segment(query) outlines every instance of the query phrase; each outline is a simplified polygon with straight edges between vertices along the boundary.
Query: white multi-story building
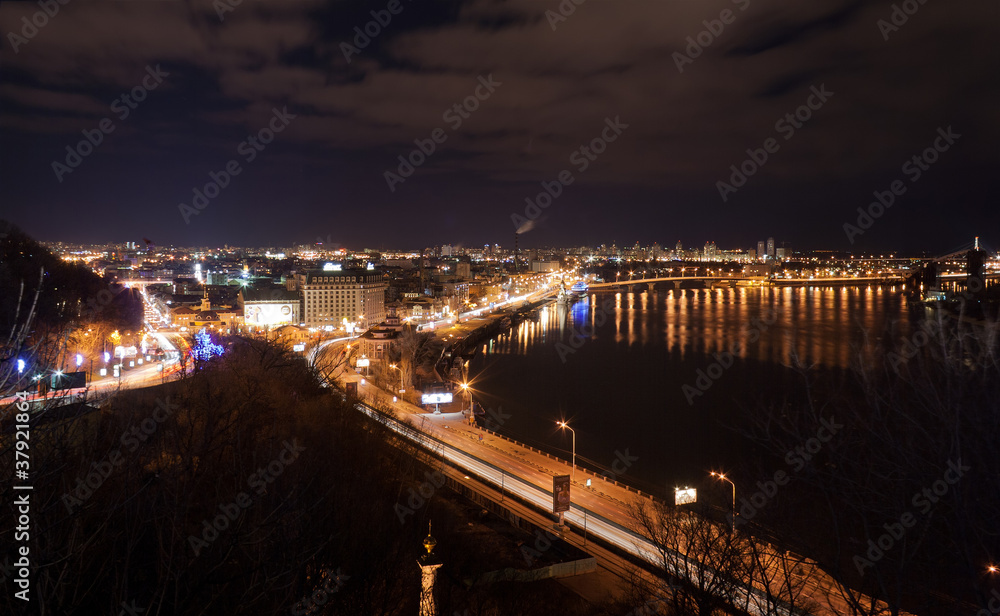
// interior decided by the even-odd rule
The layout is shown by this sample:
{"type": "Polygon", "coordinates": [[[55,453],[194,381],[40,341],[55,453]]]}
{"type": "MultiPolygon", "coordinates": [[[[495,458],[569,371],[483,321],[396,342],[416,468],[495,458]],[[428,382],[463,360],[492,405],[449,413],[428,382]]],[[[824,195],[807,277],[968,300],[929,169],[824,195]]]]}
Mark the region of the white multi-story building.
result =
{"type": "Polygon", "coordinates": [[[304,308],[304,321],[307,327],[341,327],[345,321],[365,330],[385,320],[385,293],[387,286],[387,276],[378,270],[350,269],[348,270],[318,270],[299,274],[299,287],[302,292],[304,308]]]}

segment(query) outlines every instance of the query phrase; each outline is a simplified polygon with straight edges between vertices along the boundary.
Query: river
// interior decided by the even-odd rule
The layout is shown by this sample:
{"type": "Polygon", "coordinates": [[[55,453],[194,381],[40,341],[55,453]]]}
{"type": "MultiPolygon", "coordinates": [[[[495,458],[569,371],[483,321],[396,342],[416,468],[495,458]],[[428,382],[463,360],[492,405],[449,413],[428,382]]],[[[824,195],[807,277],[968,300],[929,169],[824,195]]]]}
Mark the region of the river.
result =
{"type": "Polygon", "coordinates": [[[909,332],[910,312],[901,286],[809,287],[657,290],[637,292],[593,292],[568,305],[551,304],[483,346],[468,366],[477,402],[483,406],[499,432],[569,459],[572,445],[570,433],[555,423],[564,419],[576,432],[577,461],[592,468],[623,470],[628,483],[658,495],[672,494],[673,487],[704,486],[711,470],[726,470],[754,451],[732,427],[744,416],[765,405],[801,395],[802,377],[792,367],[796,360],[809,367],[810,378],[822,379],[848,371],[867,341],[877,341],[892,323],[903,333],[909,332]]]}

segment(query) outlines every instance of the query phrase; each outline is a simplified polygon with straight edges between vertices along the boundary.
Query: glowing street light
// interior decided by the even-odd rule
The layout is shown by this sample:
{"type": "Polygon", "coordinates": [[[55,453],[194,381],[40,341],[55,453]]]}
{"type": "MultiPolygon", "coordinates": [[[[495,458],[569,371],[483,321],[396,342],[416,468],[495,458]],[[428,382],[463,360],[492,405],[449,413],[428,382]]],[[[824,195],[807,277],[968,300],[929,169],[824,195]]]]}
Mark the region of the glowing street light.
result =
{"type": "Polygon", "coordinates": [[[405,389],[403,387],[403,380],[402,369],[395,364],[390,364],[390,368],[395,369],[399,371],[400,381],[399,393],[405,393],[405,389]]]}
{"type": "Polygon", "coordinates": [[[570,430],[572,435],[572,470],[571,479],[575,480],[575,430],[568,426],[565,421],[559,421],[555,423],[561,427],[565,428],[570,430]]]}
{"type": "Polygon", "coordinates": [[[468,393],[469,397],[470,407],[470,422],[472,417],[474,417],[473,391],[467,382],[463,382],[459,388],[468,393]]]}
{"type": "Polygon", "coordinates": [[[729,482],[732,487],[732,508],[733,512],[732,523],[732,532],[735,533],[735,519],[736,515],[735,502],[735,495],[736,491],[735,484],[722,473],[717,473],[713,471],[710,475],[718,478],[724,481],[729,482]]]}
{"type": "Polygon", "coordinates": [[[79,369],[83,361],[83,357],[80,353],[76,353],[76,365],[79,369]]]}

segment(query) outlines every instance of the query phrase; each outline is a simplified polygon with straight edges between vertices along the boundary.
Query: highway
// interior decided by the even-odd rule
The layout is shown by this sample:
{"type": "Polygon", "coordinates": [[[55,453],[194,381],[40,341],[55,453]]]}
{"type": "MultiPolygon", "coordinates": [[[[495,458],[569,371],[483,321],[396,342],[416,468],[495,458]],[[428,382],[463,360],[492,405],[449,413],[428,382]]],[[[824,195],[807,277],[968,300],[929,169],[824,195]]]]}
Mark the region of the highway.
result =
{"type": "MultiPolygon", "coordinates": [[[[178,335],[153,332],[149,334],[157,339],[161,349],[165,350],[166,358],[162,361],[150,361],[131,369],[122,370],[120,378],[113,377],[112,368],[114,361],[107,364],[109,375],[102,377],[93,378],[87,387],[50,391],[44,395],[37,394],[37,384],[26,378],[27,390],[34,392],[25,399],[29,402],[39,404],[47,404],[57,402],[64,404],[85,400],[93,401],[120,389],[136,389],[159,384],[165,379],[179,371],[179,360],[180,354],[169,338],[174,338],[180,344],[184,344],[178,335]]],[[[12,404],[16,399],[16,395],[0,399],[0,405],[12,404]]]]}
{"type": "MultiPolygon", "coordinates": [[[[358,403],[357,409],[447,461],[544,511],[551,511],[552,503],[551,485],[553,474],[570,474],[571,468],[557,468],[562,465],[558,461],[546,460],[557,469],[553,471],[518,450],[514,444],[492,435],[481,443],[477,443],[479,430],[464,423],[459,413],[436,415],[424,413],[412,413],[410,422],[393,420],[366,404],[358,403]]],[[[621,500],[603,490],[611,491],[607,485],[601,486],[601,492],[584,487],[576,481],[573,485],[573,502],[564,520],[582,530],[586,521],[588,532],[625,552],[641,558],[656,567],[664,566],[656,547],[639,535],[629,530],[630,519],[625,512],[625,504],[639,498],[619,488],[621,500]]],[[[736,581],[734,591],[750,614],[759,615],[775,614],[790,615],[790,610],[770,607],[760,591],[748,589],[736,581]]],[[[380,405],[388,404],[404,414],[417,408],[405,403],[394,404],[383,394],[368,394],[370,398],[377,399],[380,405]]],[[[686,577],[694,575],[696,567],[692,565],[684,572],[674,569],[673,573],[686,577]]],[[[349,376],[345,380],[356,380],[349,376]]]]}
{"type": "MultiPolygon", "coordinates": [[[[571,464],[468,424],[461,413],[435,414],[403,401],[393,401],[393,396],[376,388],[369,382],[361,386],[361,377],[341,366],[331,377],[339,384],[353,381],[358,383],[359,398],[363,400],[356,408],[477,478],[546,512],[552,509],[552,476],[572,473],[571,464]],[[403,419],[396,422],[374,408],[391,408],[403,419]]],[[[577,466],[572,487],[572,505],[564,521],[581,530],[586,516],[587,532],[627,553],[642,559],[661,569],[665,564],[655,546],[634,531],[627,505],[650,496],[643,496],[577,466]],[[585,483],[589,477],[593,486],[588,488],[585,483]]],[[[817,614],[847,614],[851,612],[845,600],[838,595],[834,581],[807,558],[796,567],[796,580],[790,584],[799,589],[796,599],[797,606],[809,602],[820,607],[817,614]]],[[[752,614],[792,614],[788,608],[774,605],[774,597],[768,600],[764,591],[758,588],[749,589],[737,582],[738,604],[752,614]]],[[[768,543],[758,543],[766,562],[777,562],[783,555],[768,543]]],[[[785,582],[784,574],[776,567],[768,573],[776,596],[785,582]]],[[[720,533],[729,533],[729,528],[722,524],[716,530],[720,533]]],[[[697,574],[695,565],[688,565],[689,574],[697,574]]],[[[710,580],[713,573],[709,571],[703,576],[710,580]]],[[[686,562],[678,556],[672,562],[686,562]]]]}

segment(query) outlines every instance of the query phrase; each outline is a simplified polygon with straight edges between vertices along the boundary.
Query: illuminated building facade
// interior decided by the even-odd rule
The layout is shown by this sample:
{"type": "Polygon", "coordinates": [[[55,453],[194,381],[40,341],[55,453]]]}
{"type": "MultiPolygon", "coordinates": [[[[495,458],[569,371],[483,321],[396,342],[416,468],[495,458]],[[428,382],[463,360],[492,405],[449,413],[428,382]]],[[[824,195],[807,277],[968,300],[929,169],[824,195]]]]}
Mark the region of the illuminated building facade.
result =
{"type": "Polygon", "coordinates": [[[388,285],[386,275],[378,270],[349,269],[345,270],[317,270],[299,274],[299,287],[303,294],[304,320],[307,327],[342,327],[345,321],[363,329],[381,322],[385,319],[385,293],[388,285]]]}

